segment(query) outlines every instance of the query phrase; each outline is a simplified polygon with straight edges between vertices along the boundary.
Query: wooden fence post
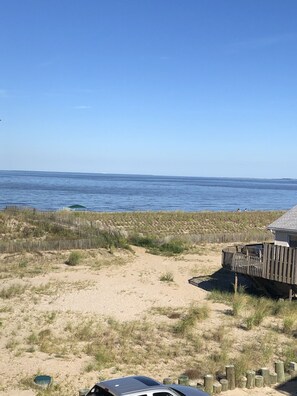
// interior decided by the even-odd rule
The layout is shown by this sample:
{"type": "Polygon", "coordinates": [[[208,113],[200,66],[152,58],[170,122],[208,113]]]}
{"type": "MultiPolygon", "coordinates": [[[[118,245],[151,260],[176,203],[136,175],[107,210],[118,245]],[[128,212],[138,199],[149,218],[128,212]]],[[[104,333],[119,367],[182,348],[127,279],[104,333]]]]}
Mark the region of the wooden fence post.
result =
{"type": "Polygon", "coordinates": [[[178,384],[187,386],[188,384],[189,386],[189,380],[188,376],[184,375],[181,375],[178,379],[178,384]]]}
{"type": "Polygon", "coordinates": [[[217,381],[213,383],[213,394],[217,394],[221,393],[222,389],[222,386],[220,382],[217,381]]]}
{"type": "Polygon", "coordinates": [[[250,370],[246,372],[247,382],[247,389],[253,389],[255,385],[255,371],[251,370],[250,370]]]}
{"type": "Polygon", "coordinates": [[[220,382],[222,386],[222,391],[225,392],[223,391],[228,391],[229,386],[228,385],[228,380],[223,378],[223,379],[220,380],[220,382]]]}
{"type": "Polygon", "coordinates": [[[258,389],[259,388],[263,387],[263,377],[260,375],[256,375],[255,378],[255,385],[258,389]]]}
{"type": "Polygon", "coordinates": [[[274,371],[273,373],[270,373],[270,383],[271,385],[275,385],[277,382],[277,375],[274,371]]]}
{"type": "Polygon", "coordinates": [[[207,393],[212,394],[213,390],[213,375],[209,374],[204,376],[204,388],[207,393]]]}
{"type": "Polygon", "coordinates": [[[264,386],[270,386],[270,373],[268,368],[264,367],[260,370],[262,377],[263,375],[263,382],[264,386]]]}
{"type": "Polygon", "coordinates": [[[226,377],[228,381],[228,386],[230,390],[236,389],[235,388],[235,370],[234,365],[228,365],[225,367],[226,371],[226,377]]]}
{"type": "Polygon", "coordinates": [[[246,388],[247,381],[247,377],[243,376],[241,376],[238,380],[238,387],[244,389],[242,388],[246,388]]]}
{"type": "Polygon", "coordinates": [[[237,294],[238,288],[238,275],[236,271],[234,275],[235,276],[234,281],[234,293],[237,294]]]}
{"type": "Polygon", "coordinates": [[[285,380],[284,367],[284,362],[280,361],[276,361],[278,362],[275,362],[275,371],[277,375],[277,382],[280,383],[284,381],[285,380]]]}

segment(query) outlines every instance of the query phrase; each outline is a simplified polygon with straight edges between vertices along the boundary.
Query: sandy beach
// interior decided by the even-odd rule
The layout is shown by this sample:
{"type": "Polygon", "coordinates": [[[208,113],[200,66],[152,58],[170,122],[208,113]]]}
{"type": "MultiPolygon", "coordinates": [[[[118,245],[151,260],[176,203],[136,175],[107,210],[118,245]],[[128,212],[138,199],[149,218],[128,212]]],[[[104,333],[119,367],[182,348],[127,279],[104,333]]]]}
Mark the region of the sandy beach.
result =
{"type": "MultiPolygon", "coordinates": [[[[45,252],[40,254],[2,255],[1,290],[17,284],[24,293],[0,300],[1,320],[1,355],[0,368],[1,380],[0,395],[19,395],[28,396],[35,395],[37,391],[31,387],[33,376],[39,373],[51,375],[58,387],[57,394],[77,394],[79,389],[90,387],[100,379],[135,374],[149,375],[161,381],[167,376],[175,380],[189,365],[189,360],[177,351],[176,359],[158,360],[158,354],[162,356],[164,343],[172,341],[160,337],[155,362],[151,356],[149,360],[125,365],[118,361],[98,368],[90,366],[91,357],[85,351],[81,344],[87,344],[88,338],[85,327],[78,336],[79,327],[73,330],[78,323],[92,327],[101,321],[108,323],[116,322],[116,326],[125,326],[132,323],[138,326],[140,321],[148,323],[148,331],[153,331],[155,325],[162,323],[166,326],[173,320],[162,314],[162,309],[169,309],[173,312],[179,312],[187,309],[191,304],[206,305],[209,311],[209,318],[199,324],[198,332],[210,332],[223,325],[228,327],[226,313],[230,307],[226,305],[208,300],[209,291],[205,288],[191,285],[188,281],[193,277],[206,276],[216,273],[220,268],[220,245],[210,245],[204,247],[197,253],[174,257],[166,257],[149,254],[143,248],[133,247],[134,253],[122,250],[111,253],[105,250],[97,251],[84,251],[80,265],[73,267],[64,264],[68,253],[45,252]],[[26,263],[25,272],[11,274],[8,269],[12,262],[26,263]],[[171,273],[172,282],[161,281],[162,275],[171,273]],[[74,335],[67,338],[63,337],[71,328],[74,335]],[[49,339],[56,340],[53,345],[49,339]]],[[[228,391],[225,395],[264,395],[293,394],[268,388],[228,391]]],[[[247,338],[246,332],[236,328],[233,335],[238,345],[247,338]]],[[[248,336],[251,340],[257,333],[251,331],[248,336]]],[[[116,344],[127,341],[119,339],[113,346],[116,350],[116,344]]],[[[207,348],[200,354],[208,353],[207,348]]],[[[214,346],[211,342],[209,348],[214,346]]]]}

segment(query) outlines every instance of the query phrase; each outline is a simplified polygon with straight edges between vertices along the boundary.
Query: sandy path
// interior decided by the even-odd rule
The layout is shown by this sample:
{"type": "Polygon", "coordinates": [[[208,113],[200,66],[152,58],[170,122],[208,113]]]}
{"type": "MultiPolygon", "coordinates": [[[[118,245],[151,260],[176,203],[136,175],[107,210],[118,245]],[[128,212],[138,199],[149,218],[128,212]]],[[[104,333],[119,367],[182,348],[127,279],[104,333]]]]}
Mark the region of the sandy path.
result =
{"type": "MultiPolygon", "coordinates": [[[[186,305],[193,301],[201,301],[206,298],[207,292],[201,289],[189,286],[188,281],[190,276],[189,267],[195,263],[195,257],[193,261],[188,259],[187,265],[181,260],[146,254],[142,248],[134,248],[135,256],[127,265],[102,268],[100,272],[91,274],[89,269],[69,272],[66,277],[61,273],[52,275],[51,280],[67,280],[67,282],[74,282],[87,280],[93,283],[88,289],[67,292],[53,301],[50,305],[46,302],[39,307],[44,309],[92,313],[98,315],[110,316],[123,321],[137,319],[146,313],[148,309],[157,306],[165,306],[178,307],[186,305]],[[165,282],[160,282],[160,275],[171,271],[175,280],[170,286],[165,282]]],[[[35,282],[40,282],[37,277],[35,282]]]]}

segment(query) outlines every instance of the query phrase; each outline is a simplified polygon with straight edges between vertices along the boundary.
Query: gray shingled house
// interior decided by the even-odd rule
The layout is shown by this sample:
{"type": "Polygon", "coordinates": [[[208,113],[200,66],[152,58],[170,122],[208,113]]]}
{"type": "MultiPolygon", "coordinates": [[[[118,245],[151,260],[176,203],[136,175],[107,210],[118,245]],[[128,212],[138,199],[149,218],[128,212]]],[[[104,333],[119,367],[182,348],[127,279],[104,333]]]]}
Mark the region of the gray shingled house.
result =
{"type": "Polygon", "coordinates": [[[274,233],[275,245],[283,246],[288,247],[297,248],[297,205],[288,211],[278,219],[271,224],[267,228],[274,233]]]}
{"type": "Polygon", "coordinates": [[[245,245],[238,245],[225,248],[222,252],[222,266],[235,273],[235,285],[237,285],[237,274],[240,273],[252,279],[256,285],[271,294],[291,299],[297,295],[297,205],[267,227],[270,230],[274,233],[274,242],[245,245]]]}

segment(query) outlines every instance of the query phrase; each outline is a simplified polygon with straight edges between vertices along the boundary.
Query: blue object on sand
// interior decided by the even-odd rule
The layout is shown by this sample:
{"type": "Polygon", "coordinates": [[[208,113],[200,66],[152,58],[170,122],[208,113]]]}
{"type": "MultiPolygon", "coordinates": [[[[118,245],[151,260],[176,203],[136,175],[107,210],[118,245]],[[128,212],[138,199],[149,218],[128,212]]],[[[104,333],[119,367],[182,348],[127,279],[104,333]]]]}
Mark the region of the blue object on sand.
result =
{"type": "Polygon", "coordinates": [[[82,205],[78,204],[76,204],[68,206],[69,209],[76,210],[82,210],[86,209],[86,207],[82,205]]]}
{"type": "Polygon", "coordinates": [[[39,375],[34,378],[34,383],[39,386],[43,388],[46,388],[50,386],[52,382],[52,377],[47,375],[39,375]]]}

